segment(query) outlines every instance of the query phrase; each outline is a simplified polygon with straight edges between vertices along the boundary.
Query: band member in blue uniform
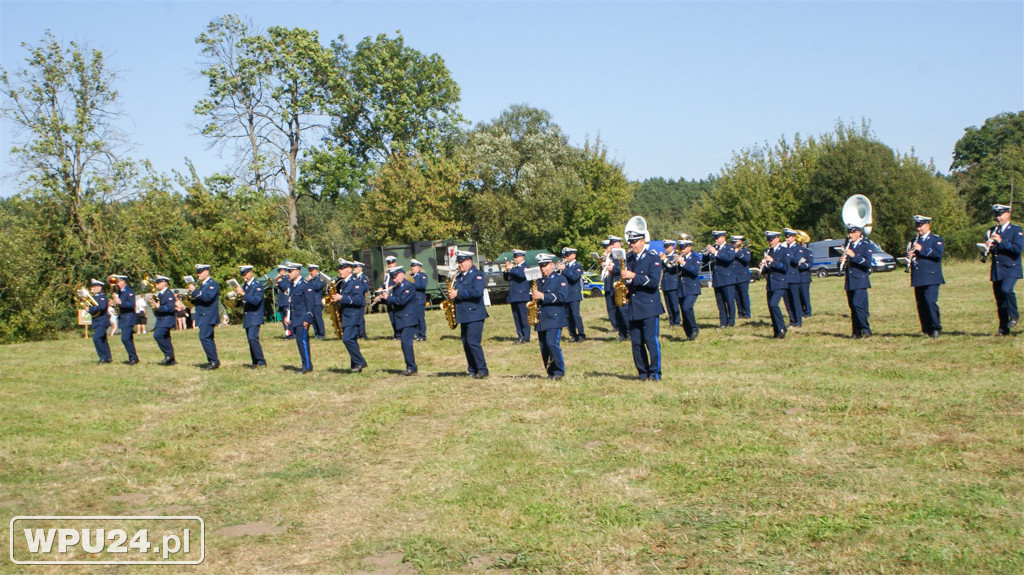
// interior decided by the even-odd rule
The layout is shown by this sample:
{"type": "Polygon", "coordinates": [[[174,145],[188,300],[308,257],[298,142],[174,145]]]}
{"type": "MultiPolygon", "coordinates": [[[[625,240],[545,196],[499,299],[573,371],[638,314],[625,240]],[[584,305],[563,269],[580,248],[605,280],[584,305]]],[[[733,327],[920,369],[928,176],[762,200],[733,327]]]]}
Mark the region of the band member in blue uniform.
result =
{"type": "Polygon", "coordinates": [[[118,274],[117,279],[118,293],[112,297],[112,302],[119,308],[117,324],[121,332],[121,339],[128,356],[127,365],[135,365],[139,362],[133,337],[137,318],[135,310],[136,304],[135,300],[136,296],[133,290],[127,283],[128,276],[118,274]]]}
{"type": "Polygon", "coordinates": [[[692,240],[685,239],[678,242],[680,252],[677,265],[679,270],[680,282],[680,303],[682,319],[682,326],[689,342],[696,339],[699,333],[699,329],[695,318],[694,309],[695,303],[701,292],[701,285],[699,277],[701,266],[701,260],[692,250],[692,240]]]}
{"type": "Polygon", "coordinates": [[[293,332],[301,361],[303,374],[311,372],[313,368],[311,356],[309,329],[313,321],[314,300],[316,296],[312,288],[304,280],[301,273],[301,265],[297,263],[292,263],[288,266],[291,285],[289,289],[289,306],[286,312],[286,323],[293,332]]]}
{"type": "Polygon", "coordinates": [[[612,305],[611,309],[613,329],[618,330],[618,342],[627,341],[630,335],[628,302],[622,306],[615,306],[614,301],[614,284],[622,279],[621,272],[625,262],[611,258],[612,249],[622,249],[622,238],[615,236],[609,236],[609,242],[608,257],[605,263],[606,278],[605,282],[606,290],[606,298],[611,298],[612,305]]]}
{"type": "Polygon", "coordinates": [[[785,227],[784,232],[785,244],[783,248],[786,252],[788,261],[786,271],[787,290],[784,299],[785,305],[789,319],[789,328],[802,328],[802,307],[800,303],[800,276],[798,267],[799,253],[799,247],[796,243],[797,231],[785,227]]]}
{"type": "Polygon", "coordinates": [[[583,296],[583,276],[584,270],[577,260],[577,249],[570,247],[564,247],[561,252],[562,260],[556,265],[556,269],[566,281],[568,289],[566,300],[566,318],[570,343],[583,342],[586,338],[584,325],[580,311],[580,307],[583,296]]]}
{"type": "Polygon", "coordinates": [[[661,288],[670,326],[681,326],[679,283],[679,268],[675,262],[676,256],[676,240],[667,239],[662,241],[665,247],[663,259],[664,264],[662,277],[661,288]]]}
{"type": "Polygon", "coordinates": [[[109,301],[103,293],[104,283],[93,278],[90,282],[90,291],[97,305],[86,308],[92,319],[93,334],[92,338],[98,357],[98,364],[112,363],[112,357],[107,338],[107,330],[110,325],[110,318],[108,314],[109,301]]]}
{"type": "Polygon", "coordinates": [[[801,316],[805,318],[812,316],[812,308],[810,296],[811,273],[813,266],[814,260],[812,251],[806,246],[806,240],[801,242],[798,234],[798,244],[796,252],[797,266],[799,273],[799,286],[800,306],[801,316]]]}
{"type": "Polygon", "coordinates": [[[735,280],[735,304],[737,317],[747,319],[751,318],[749,293],[750,275],[749,264],[752,256],[750,250],[744,246],[745,237],[741,235],[734,235],[730,237],[735,254],[731,269],[732,274],[735,280]]]}
{"type": "Polygon", "coordinates": [[[360,328],[363,324],[366,300],[365,295],[369,286],[363,280],[355,275],[353,263],[342,259],[338,263],[339,276],[337,280],[336,289],[337,293],[333,297],[334,301],[340,306],[342,318],[341,323],[343,329],[342,340],[350,357],[350,368],[353,373],[360,373],[367,364],[362,354],[358,343],[360,335],[360,328]]]}
{"type": "Polygon", "coordinates": [[[847,225],[849,244],[845,252],[845,280],[844,287],[847,293],[848,304],[851,312],[852,334],[853,338],[867,338],[871,336],[869,321],[869,307],[868,290],[871,286],[870,279],[873,252],[870,242],[863,238],[863,230],[857,226],[847,225]]]}
{"type": "Polygon", "coordinates": [[[284,338],[287,340],[293,337],[290,329],[284,321],[288,304],[288,294],[291,283],[288,271],[287,266],[282,265],[277,268],[278,275],[276,279],[274,288],[276,291],[275,295],[277,310],[281,318],[282,326],[284,330],[284,338]]]}
{"type": "Polygon", "coordinates": [[[661,371],[659,317],[664,311],[659,290],[663,266],[659,255],[653,250],[646,250],[645,234],[631,231],[627,237],[631,250],[626,259],[626,269],[622,270],[622,276],[627,282],[629,293],[629,324],[634,361],[640,380],[661,380],[661,371]]]}
{"type": "MultiPolygon", "coordinates": [[[[358,280],[363,287],[364,296],[370,292],[370,282],[366,275],[363,272],[365,265],[363,262],[357,261],[352,262],[352,274],[353,280],[358,280]]],[[[367,339],[365,320],[365,309],[363,313],[359,315],[359,323],[357,336],[363,339],[367,339]]]]}
{"type": "Polygon", "coordinates": [[[428,276],[422,271],[423,263],[413,258],[410,262],[409,278],[415,286],[416,304],[416,308],[418,320],[417,328],[415,334],[415,341],[425,341],[427,332],[426,315],[427,296],[426,292],[428,284],[428,276]]]}
{"type": "Polygon", "coordinates": [[[519,249],[513,249],[513,262],[506,262],[503,278],[509,283],[508,301],[510,305],[517,338],[513,345],[518,345],[530,341],[530,327],[527,320],[527,311],[526,304],[530,299],[530,282],[526,279],[525,262],[526,252],[519,249]]]}
{"type": "Polygon", "coordinates": [[[942,269],[942,259],[944,252],[944,240],[931,232],[931,217],[916,215],[912,218],[917,229],[917,234],[908,248],[907,257],[910,262],[911,285],[914,289],[919,319],[923,333],[933,338],[939,338],[942,330],[938,302],[939,286],[944,284],[942,269]]]}
{"type": "Polygon", "coordinates": [[[788,254],[780,244],[781,232],[773,231],[766,231],[765,236],[770,245],[763,258],[763,272],[766,282],[766,290],[767,304],[773,329],[773,338],[783,339],[787,333],[786,324],[780,306],[780,302],[784,297],[788,288],[786,277],[788,265],[788,254]]]}
{"type": "Polygon", "coordinates": [[[487,378],[489,374],[481,344],[484,322],[488,315],[484,302],[484,292],[486,283],[483,274],[473,264],[474,253],[460,250],[456,254],[456,260],[459,270],[448,293],[449,299],[455,303],[455,318],[461,329],[461,338],[468,365],[468,373],[477,379],[487,378]]]}
{"type": "Polygon", "coordinates": [[[390,303],[383,299],[383,293],[389,289],[391,282],[388,272],[398,266],[396,256],[388,255],[385,259],[385,267],[383,281],[376,295],[384,303],[389,319],[391,325],[393,329],[393,338],[397,340],[400,338],[393,309],[390,303]]]}
{"type": "Polygon", "coordinates": [[[735,326],[735,279],[732,272],[732,263],[735,257],[735,252],[732,246],[726,242],[726,231],[717,230],[712,232],[715,244],[706,246],[706,250],[712,259],[712,285],[714,289],[719,315],[719,328],[735,326]]]}
{"type": "Polygon", "coordinates": [[[543,277],[537,281],[537,289],[530,294],[537,307],[538,322],[536,327],[542,359],[549,379],[560,380],[565,374],[564,358],[560,347],[561,329],[568,325],[567,314],[568,282],[564,276],[554,273],[554,255],[543,253],[536,257],[543,277]]]}
{"type": "Polygon", "coordinates": [[[251,358],[251,367],[255,369],[267,366],[260,341],[261,326],[264,322],[264,303],[265,299],[264,288],[254,277],[253,266],[245,265],[238,267],[243,279],[243,284],[235,289],[241,299],[243,306],[243,326],[245,330],[251,358]]]}
{"type": "Polygon", "coordinates": [[[313,291],[316,296],[316,304],[313,313],[313,318],[312,329],[315,339],[325,339],[325,328],[323,316],[323,309],[322,300],[324,293],[325,284],[323,276],[321,276],[318,264],[309,263],[307,267],[309,271],[309,275],[306,283],[313,291]]]}
{"type": "Polygon", "coordinates": [[[1009,335],[1011,328],[1015,327],[1019,319],[1018,307],[1014,287],[1017,280],[1022,278],[1021,255],[1024,250],[1024,234],[1021,227],[1010,223],[1011,213],[1010,205],[995,204],[993,208],[996,225],[988,230],[988,237],[986,241],[992,261],[990,271],[990,276],[997,305],[999,324],[997,335],[1009,335]]]}
{"type": "Polygon", "coordinates": [[[154,280],[157,291],[155,298],[154,313],[156,320],[153,337],[164,356],[158,365],[176,365],[175,355],[170,333],[176,326],[176,314],[178,310],[184,307],[169,289],[170,279],[164,276],[156,275],[154,280]]]}
{"type": "Polygon", "coordinates": [[[196,264],[195,268],[199,285],[189,284],[188,288],[191,292],[191,299],[195,305],[193,313],[195,324],[199,330],[199,338],[209,363],[203,368],[210,370],[216,369],[220,367],[214,336],[215,327],[221,322],[219,310],[219,299],[220,289],[218,283],[210,277],[210,264],[196,264]]]}
{"type": "Polygon", "coordinates": [[[614,302],[613,281],[610,276],[608,264],[610,258],[611,244],[609,239],[604,239],[600,244],[602,249],[601,264],[601,273],[600,278],[603,283],[603,293],[606,307],[607,317],[613,331],[619,332],[616,322],[616,315],[614,302]]]}
{"type": "Polygon", "coordinates": [[[389,278],[392,283],[390,293],[386,292],[381,296],[391,304],[393,309],[406,368],[402,375],[407,376],[414,375],[419,370],[415,360],[414,345],[414,339],[419,320],[416,308],[416,291],[415,284],[406,280],[404,271],[401,266],[396,266],[388,270],[389,278]]]}

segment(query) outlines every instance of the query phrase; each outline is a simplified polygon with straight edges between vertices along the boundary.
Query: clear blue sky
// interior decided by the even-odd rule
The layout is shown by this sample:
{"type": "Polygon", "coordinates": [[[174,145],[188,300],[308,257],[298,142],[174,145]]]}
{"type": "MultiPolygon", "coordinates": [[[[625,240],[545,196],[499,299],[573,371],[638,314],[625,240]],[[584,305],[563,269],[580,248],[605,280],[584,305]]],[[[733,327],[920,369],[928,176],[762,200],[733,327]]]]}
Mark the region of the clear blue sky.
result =
{"type": "MultiPolygon", "coordinates": [[[[122,72],[117,88],[128,120],[121,127],[135,144],[131,156],[150,159],[158,170],[182,169],[187,155],[204,175],[220,170],[228,163],[194,134],[192,107],[204,93],[195,38],[214,17],[237,12],[262,28],[279,25],[317,29],[324,44],[342,34],[351,46],[364,37],[401,30],[409,47],[442,56],[462,91],[461,111],[473,123],[492,119],[512,103],[526,103],[549,111],[575,144],[598,135],[632,180],[656,177],[697,179],[719,171],[735,151],[799,133],[805,136],[831,131],[838,120],[856,124],[866,118],[880,141],[903,153],[915,149],[917,156],[948,172],[953,147],[965,129],[999,113],[1024,110],[1024,1],[993,2],[858,1],[660,2],[354,2],[301,0],[270,2],[180,1],[79,1],[69,2],[0,0],[0,62],[10,72],[24,65],[22,42],[37,44],[47,28],[61,40],[81,40],[106,53],[108,65],[122,72]]],[[[3,174],[10,174],[11,131],[5,124],[2,131],[3,174]]],[[[12,194],[12,181],[3,180],[0,195],[12,194]]]]}

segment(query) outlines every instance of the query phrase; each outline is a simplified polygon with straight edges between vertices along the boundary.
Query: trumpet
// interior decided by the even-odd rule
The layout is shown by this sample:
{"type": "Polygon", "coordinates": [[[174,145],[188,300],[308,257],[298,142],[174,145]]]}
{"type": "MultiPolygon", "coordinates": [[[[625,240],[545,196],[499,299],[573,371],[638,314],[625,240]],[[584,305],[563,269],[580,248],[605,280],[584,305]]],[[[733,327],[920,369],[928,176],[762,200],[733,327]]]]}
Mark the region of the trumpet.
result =
{"type": "Polygon", "coordinates": [[[80,286],[75,291],[78,307],[83,310],[86,310],[90,307],[96,306],[98,305],[92,294],[86,286],[80,286]]]}

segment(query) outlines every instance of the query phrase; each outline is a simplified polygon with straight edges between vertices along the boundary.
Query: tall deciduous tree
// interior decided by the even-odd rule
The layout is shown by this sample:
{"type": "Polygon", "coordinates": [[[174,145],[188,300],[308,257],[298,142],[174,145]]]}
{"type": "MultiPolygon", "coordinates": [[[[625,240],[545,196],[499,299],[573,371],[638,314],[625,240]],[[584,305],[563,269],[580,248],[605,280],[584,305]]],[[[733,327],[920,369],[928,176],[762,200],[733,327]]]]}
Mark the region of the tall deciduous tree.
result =
{"type": "Polygon", "coordinates": [[[304,152],[327,131],[326,113],[331,99],[344,91],[344,85],[331,52],[320,43],[317,32],[299,28],[272,27],[262,34],[254,34],[233,15],[211,23],[206,33],[197,38],[205,53],[213,58],[203,72],[210,80],[210,96],[199,103],[195,111],[209,120],[203,131],[216,141],[238,137],[249,140],[247,158],[254,172],[260,172],[260,182],[272,178],[282,182],[278,190],[285,195],[289,243],[294,247],[298,231],[297,200],[299,193],[299,167],[304,152]]]}
{"type": "Polygon", "coordinates": [[[1015,202],[1024,183],[1024,111],[1019,112],[999,114],[986,120],[981,128],[969,127],[959,141],[955,144],[951,169],[959,193],[966,203],[969,214],[976,223],[989,222],[991,218],[990,204],[1009,202],[1012,189],[1015,202]]]}

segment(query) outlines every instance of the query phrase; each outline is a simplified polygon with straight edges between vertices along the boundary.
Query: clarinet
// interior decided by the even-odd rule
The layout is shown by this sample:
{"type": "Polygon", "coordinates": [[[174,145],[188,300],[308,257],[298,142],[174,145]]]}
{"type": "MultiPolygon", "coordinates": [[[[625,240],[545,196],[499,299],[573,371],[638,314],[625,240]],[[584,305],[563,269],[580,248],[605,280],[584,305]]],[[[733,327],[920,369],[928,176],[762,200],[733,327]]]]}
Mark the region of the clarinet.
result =
{"type": "Polygon", "coordinates": [[[905,273],[910,273],[913,266],[916,270],[916,253],[913,249],[913,244],[920,242],[920,234],[917,234],[912,242],[908,242],[907,249],[907,263],[905,269],[905,273]]]}

